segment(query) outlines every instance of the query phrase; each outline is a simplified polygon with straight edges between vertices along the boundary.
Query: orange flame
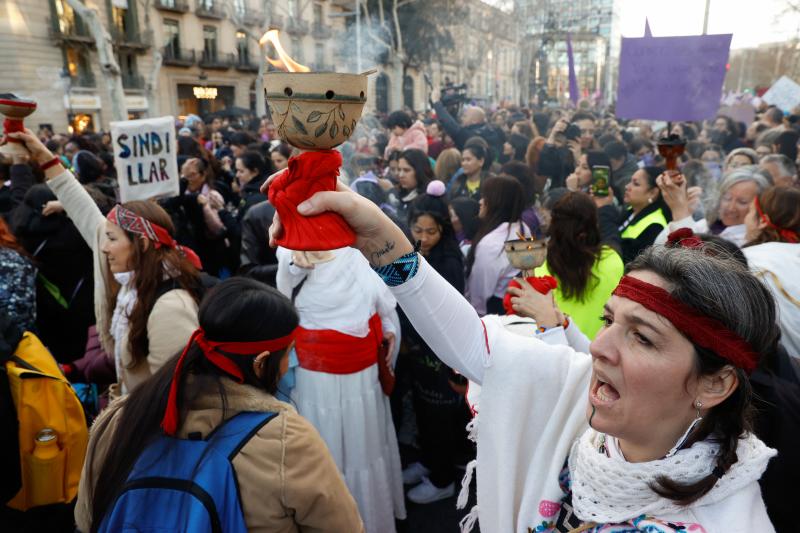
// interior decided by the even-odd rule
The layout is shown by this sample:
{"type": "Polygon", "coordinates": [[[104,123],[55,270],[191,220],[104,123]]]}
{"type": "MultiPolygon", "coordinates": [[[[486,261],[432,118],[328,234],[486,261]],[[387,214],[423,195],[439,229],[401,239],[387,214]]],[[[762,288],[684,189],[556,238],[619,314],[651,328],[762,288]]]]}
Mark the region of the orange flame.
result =
{"type": "Polygon", "coordinates": [[[278,30],[273,29],[266,32],[258,42],[262,45],[267,42],[271,43],[278,55],[278,59],[273,59],[266,57],[267,61],[276,68],[290,72],[310,72],[310,68],[294,61],[285,51],[280,43],[278,30]]]}

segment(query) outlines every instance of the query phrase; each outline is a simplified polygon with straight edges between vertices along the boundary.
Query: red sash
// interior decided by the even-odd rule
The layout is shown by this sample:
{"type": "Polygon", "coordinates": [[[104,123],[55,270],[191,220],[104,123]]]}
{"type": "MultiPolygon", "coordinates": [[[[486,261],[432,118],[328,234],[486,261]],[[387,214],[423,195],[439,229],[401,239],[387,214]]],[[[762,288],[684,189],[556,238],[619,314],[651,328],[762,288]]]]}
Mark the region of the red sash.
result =
{"type": "Polygon", "coordinates": [[[295,347],[300,367],[309,370],[334,374],[349,374],[358,372],[376,363],[378,350],[383,338],[381,319],[377,313],[369,319],[369,333],[363,338],[352,336],[333,330],[311,330],[298,326],[295,342],[295,347]]]}

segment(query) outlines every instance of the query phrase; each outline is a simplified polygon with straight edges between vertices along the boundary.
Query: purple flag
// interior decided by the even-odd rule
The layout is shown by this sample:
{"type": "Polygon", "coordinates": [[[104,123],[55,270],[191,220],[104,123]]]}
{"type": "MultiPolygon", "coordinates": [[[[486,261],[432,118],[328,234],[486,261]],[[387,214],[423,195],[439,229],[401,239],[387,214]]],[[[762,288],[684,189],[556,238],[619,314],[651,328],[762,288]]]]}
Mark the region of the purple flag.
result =
{"type": "Polygon", "coordinates": [[[702,120],[713,117],[718,111],[732,34],[694,36],[664,37],[622,38],[616,111],[617,116],[624,118],[675,121],[687,121],[702,120]]]}
{"type": "Polygon", "coordinates": [[[569,97],[573,104],[577,104],[579,97],[579,93],[575,70],[574,57],[570,33],[567,34],[567,48],[569,72],[569,97]]]}
{"type": "Polygon", "coordinates": [[[644,37],[652,37],[651,29],[650,28],[649,24],[649,20],[646,16],[645,24],[644,37]]]}

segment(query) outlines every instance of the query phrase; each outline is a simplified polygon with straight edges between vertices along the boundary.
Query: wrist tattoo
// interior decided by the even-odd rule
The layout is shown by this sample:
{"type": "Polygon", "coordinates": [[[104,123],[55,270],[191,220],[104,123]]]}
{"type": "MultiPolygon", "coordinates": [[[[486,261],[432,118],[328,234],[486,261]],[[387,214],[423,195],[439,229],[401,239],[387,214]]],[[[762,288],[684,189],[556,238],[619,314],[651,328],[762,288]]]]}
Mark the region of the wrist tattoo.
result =
{"type": "Polygon", "coordinates": [[[391,252],[395,247],[395,243],[392,241],[386,241],[385,245],[380,249],[375,251],[370,254],[370,262],[374,268],[375,267],[379,266],[380,260],[381,258],[391,252]]]}

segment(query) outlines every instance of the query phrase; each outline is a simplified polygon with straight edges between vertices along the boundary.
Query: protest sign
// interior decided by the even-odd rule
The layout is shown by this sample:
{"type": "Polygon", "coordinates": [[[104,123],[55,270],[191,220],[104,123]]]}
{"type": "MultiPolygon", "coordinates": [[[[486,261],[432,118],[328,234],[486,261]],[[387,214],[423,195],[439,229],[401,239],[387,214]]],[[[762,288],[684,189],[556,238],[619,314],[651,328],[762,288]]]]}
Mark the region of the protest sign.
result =
{"type": "Polygon", "coordinates": [[[756,114],[755,109],[749,102],[743,101],[742,102],[738,102],[731,105],[725,105],[721,106],[718,112],[719,115],[728,116],[737,122],[741,122],[750,125],[755,119],[756,114]]]}
{"type": "Polygon", "coordinates": [[[111,122],[111,133],[115,164],[120,191],[120,198],[122,202],[134,200],[144,200],[155,197],[176,196],[179,192],[179,172],[177,162],[177,144],[173,116],[167,116],[158,118],[111,122]]]}
{"type": "Polygon", "coordinates": [[[761,98],[769,104],[774,105],[785,112],[791,111],[795,106],[800,105],[800,85],[784,75],[774,84],[770,88],[761,98]]]}
{"type": "Polygon", "coordinates": [[[719,106],[732,34],[693,36],[664,37],[622,38],[616,111],[617,116],[622,118],[673,121],[688,121],[708,119],[714,116],[719,106]]]}

